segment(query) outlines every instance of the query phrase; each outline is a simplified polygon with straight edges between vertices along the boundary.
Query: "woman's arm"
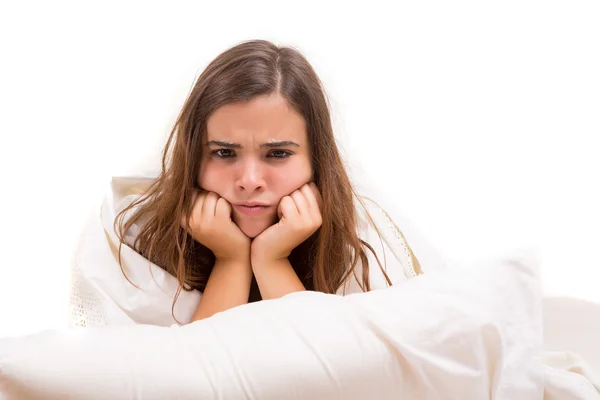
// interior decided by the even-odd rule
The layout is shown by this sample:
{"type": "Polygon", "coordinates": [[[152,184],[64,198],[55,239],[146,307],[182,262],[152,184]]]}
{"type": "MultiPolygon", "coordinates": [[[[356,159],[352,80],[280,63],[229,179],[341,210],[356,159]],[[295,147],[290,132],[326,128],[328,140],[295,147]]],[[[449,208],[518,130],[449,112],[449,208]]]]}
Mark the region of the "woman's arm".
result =
{"type": "Polygon", "coordinates": [[[298,277],[288,259],[285,258],[274,261],[252,263],[252,267],[263,300],[269,299],[278,298],[290,293],[306,290],[300,279],[298,277]]]}
{"type": "Polygon", "coordinates": [[[280,200],[278,207],[279,221],[271,226],[254,238],[251,244],[251,264],[262,298],[267,299],[278,298],[290,293],[306,290],[293,268],[288,258],[292,251],[318,230],[322,223],[322,217],[320,212],[321,196],[317,187],[313,182],[309,182],[280,200]]]}
{"type": "Polygon", "coordinates": [[[252,277],[252,269],[249,260],[246,262],[235,261],[231,260],[221,261],[217,259],[210,275],[198,306],[192,318],[192,322],[209,317],[219,312],[247,303],[249,294],[252,277]]]}
{"type": "Polygon", "coordinates": [[[192,318],[192,322],[201,319],[209,317],[217,313],[239,305],[247,303],[249,294],[252,275],[250,260],[250,240],[231,219],[232,208],[229,202],[214,192],[199,191],[194,194],[193,205],[191,215],[182,215],[180,225],[190,233],[194,240],[203,245],[212,251],[216,259],[199,304],[192,318]]]}

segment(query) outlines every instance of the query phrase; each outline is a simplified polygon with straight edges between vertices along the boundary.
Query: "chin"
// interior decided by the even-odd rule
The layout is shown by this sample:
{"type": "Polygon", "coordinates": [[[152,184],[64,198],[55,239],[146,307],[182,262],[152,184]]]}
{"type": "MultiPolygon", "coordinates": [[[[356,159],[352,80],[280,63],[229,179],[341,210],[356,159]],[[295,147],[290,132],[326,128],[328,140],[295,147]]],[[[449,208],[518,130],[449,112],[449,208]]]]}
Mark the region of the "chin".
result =
{"type": "Polygon", "coordinates": [[[255,222],[250,224],[250,221],[239,222],[238,225],[239,227],[245,235],[252,239],[253,239],[259,235],[271,225],[267,223],[259,223],[255,222]]]}
{"type": "Polygon", "coordinates": [[[259,235],[268,228],[277,222],[276,215],[264,215],[260,217],[256,218],[248,218],[247,216],[239,215],[233,215],[233,221],[240,229],[243,233],[251,239],[253,239],[259,235]]]}

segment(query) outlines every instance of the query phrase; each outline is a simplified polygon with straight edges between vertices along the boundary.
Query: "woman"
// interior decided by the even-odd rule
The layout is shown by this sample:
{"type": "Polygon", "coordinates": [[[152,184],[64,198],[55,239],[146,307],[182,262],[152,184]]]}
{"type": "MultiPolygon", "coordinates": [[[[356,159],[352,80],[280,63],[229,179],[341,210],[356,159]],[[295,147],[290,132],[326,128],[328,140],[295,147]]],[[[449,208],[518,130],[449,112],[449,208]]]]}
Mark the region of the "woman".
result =
{"type": "MultiPolygon", "coordinates": [[[[121,209],[113,223],[119,239],[118,260],[122,270],[121,253],[124,244],[177,279],[179,285],[172,307],[182,291],[197,291],[203,294],[190,320],[195,321],[252,301],[277,298],[293,292],[311,290],[327,293],[342,293],[372,290],[373,268],[379,269],[378,286],[386,285],[419,271],[418,263],[406,244],[407,261],[403,261],[402,272],[391,279],[385,267],[387,257],[358,235],[362,224],[367,221],[381,239],[381,232],[354,191],[341,159],[334,137],[328,107],[322,86],[312,67],[297,50],[259,40],[242,43],[224,52],[208,65],[195,84],[184,105],[163,151],[162,170],[134,201],[121,209]]],[[[397,239],[406,243],[397,229],[397,239]]]]}

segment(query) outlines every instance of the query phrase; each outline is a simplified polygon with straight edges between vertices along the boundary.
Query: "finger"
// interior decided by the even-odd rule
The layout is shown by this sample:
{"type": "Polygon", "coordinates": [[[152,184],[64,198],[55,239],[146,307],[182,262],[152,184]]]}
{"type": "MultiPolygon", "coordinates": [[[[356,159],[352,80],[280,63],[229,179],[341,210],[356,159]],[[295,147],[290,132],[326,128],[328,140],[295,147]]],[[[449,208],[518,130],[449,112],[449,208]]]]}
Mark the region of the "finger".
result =
{"type": "Polygon", "coordinates": [[[196,196],[195,200],[193,204],[190,219],[195,220],[200,220],[202,214],[202,210],[206,196],[206,193],[202,192],[198,192],[196,196]]]}
{"type": "Polygon", "coordinates": [[[231,206],[228,201],[224,198],[221,197],[217,200],[215,214],[215,218],[216,218],[222,221],[226,221],[231,219],[231,213],[232,209],[231,206]]]}
{"type": "Polygon", "coordinates": [[[289,196],[284,196],[280,201],[278,208],[278,215],[280,219],[284,218],[288,219],[298,215],[298,210],[293,199],[289,196]]]}
{"type": "Polygon", "coordinates": [[[191,206],[190,205],[189,213],[185,213],[188,211],[186,210],[182,213],[180,221],[180,225],[187,230],[190,224],[191,224],[191,220],[193,217],[197,204],[199,196],[199,192],[197,191],[193,191],[192,194],[190,202],[191,206]]]}
{"type": "Polygon", "coordinates": [[[320,194],[313,182],[311,186],[311,184],[304,185],[301,190],[304,195],[309,206],[309,214],[311,223],[315,226],[322,226],[322,216],[320,208],[320,194]]]}
{"type": "Polygon", "coordinates": [[[319,194],[318,190],[316,191],[309,185],[311,184],[306,184],[300,189],[304,196],[311,212],[314,213],[320,213],[320,207],[318,198],[319,194]]]}
{"type": "Polygon", "coordinates": [[[306,198],[306,194],[302,190],[302,188],[293,192],[290,196],[293,199],[299,214],[301,215],[308,216],[311,214],[310,205],[306,198]]]}
{"type": "Polygon", "coordinates": [[[311,181],[308,185],[313,193],[317,202],[317,203],[319,210],[321,210],[323,206],[323,201],[321,193],[319,189],[315,183],[311,181]]]}
{"type": "MultiPolygon", "coordinates": [[[[219,198],[217,194],[213,192],[208,192],[205,196],[203,205],[201,210],[202,218],[214,218],[216,214],[216,205],[219,198]]],[[[205,222],[209,222],[206,219],[205,222]]]]}

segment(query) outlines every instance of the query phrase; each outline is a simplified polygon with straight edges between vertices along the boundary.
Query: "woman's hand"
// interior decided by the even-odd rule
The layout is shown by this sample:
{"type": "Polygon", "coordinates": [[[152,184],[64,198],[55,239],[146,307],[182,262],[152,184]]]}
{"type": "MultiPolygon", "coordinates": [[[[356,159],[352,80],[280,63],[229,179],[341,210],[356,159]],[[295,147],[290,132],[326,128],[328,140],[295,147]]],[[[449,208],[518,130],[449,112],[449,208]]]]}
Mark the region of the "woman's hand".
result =
{"type": "Polygon", "coordinates": [[[251,261],[254,269],[255,264],[264,264],[288,258],[293,249],[310,237],[322,225],[322,218],[320,209],[322,202],[320,193],[315,184],[311,182],[303,186],[289,195],[282,198],[278,206],[279,221],[265,230],[252,241],[251,248],[251,261]]]}
{"type": "Polygon", "coordinates": [[[232,208],[228,201],[213,192],[198,191],[194,195],[192,211],[188,219],[184,214],[180,222],[182,227],[188,231],[196,241],[205,246],[213,252],[217,260],[224,261],[234,261],[247,262],[250,254],[250,240],[231,219],[232,208]]]}

